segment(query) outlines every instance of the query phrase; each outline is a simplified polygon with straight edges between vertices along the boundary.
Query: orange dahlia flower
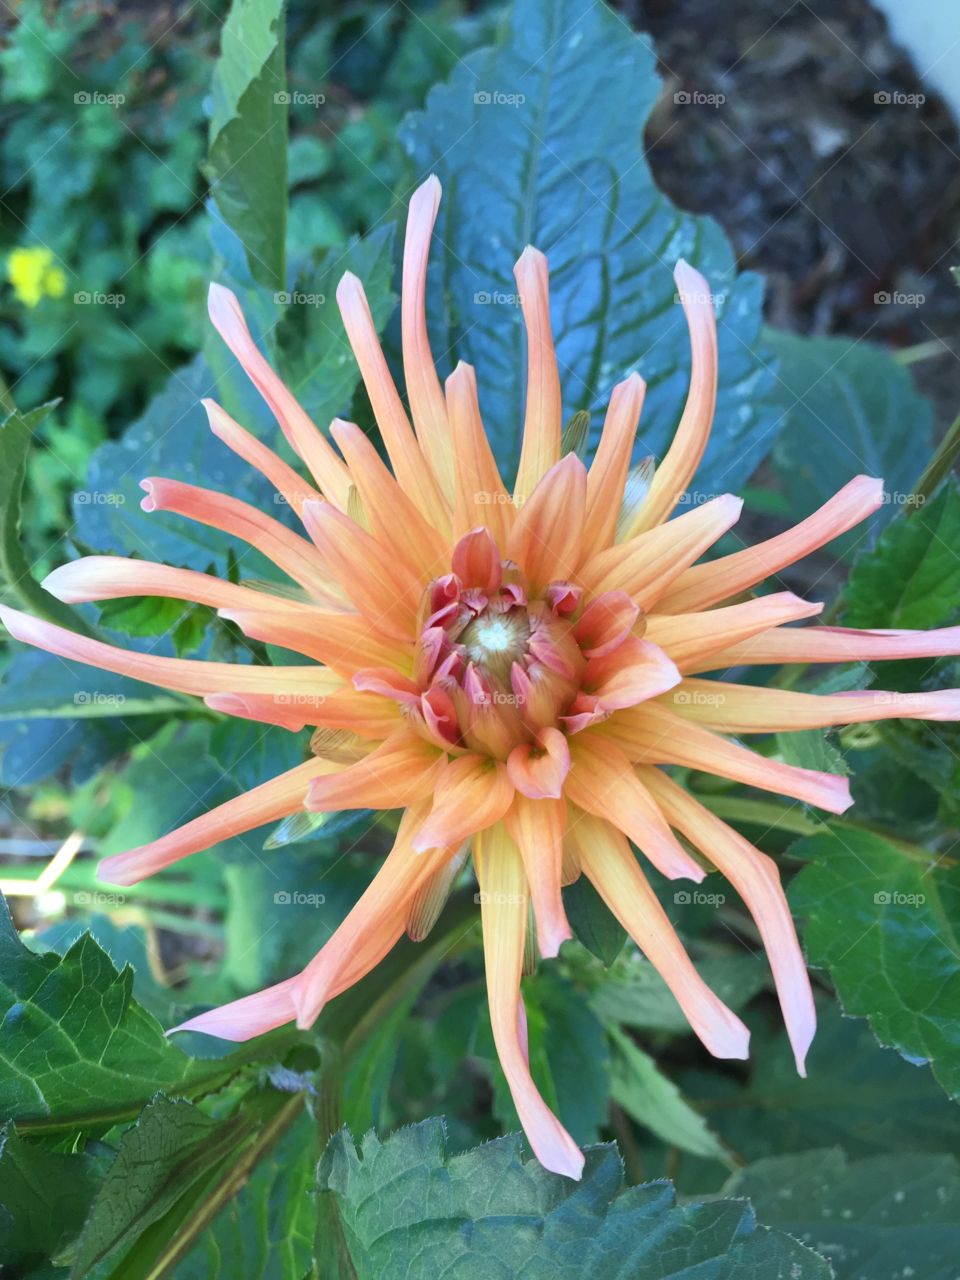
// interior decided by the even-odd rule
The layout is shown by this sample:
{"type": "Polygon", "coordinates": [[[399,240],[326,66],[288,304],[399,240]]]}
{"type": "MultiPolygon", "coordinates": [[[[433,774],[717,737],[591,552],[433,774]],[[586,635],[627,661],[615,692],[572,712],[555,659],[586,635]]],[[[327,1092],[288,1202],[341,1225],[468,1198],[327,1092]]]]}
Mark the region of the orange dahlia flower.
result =
{"type": "Polygon", "coordinates": [[[395,844],[363,896],[301,974],[182,1025],[239,1041],[293,1020],[309,1027],[328,1001],[375,967],[405,932],[420,940],[433,923],[469,850],[479,884],[488,995],[496,1048],[527,1137],[543,1166],[577,1179],[584,1157],[541,1098],[529,1073],[520,983],[530,908],[540,956],[552,958],[570,935],[560,888],[584,874],[663,978],[706,1047],[718,1057],[745,1058],[749,1031],[702,981],[671,926],[630,845],[665,876],[700,881],[705,873],[676,832],[729,878],[754,916],[765,944],[800,1073],[816,1022],[808,978],[775,864],[674,781],[662,766],[681,765],[841,812],[851,803],[847,779],[766,759],[730,737],[898,717],[959,718],[958,691],[906,695],[863,692],[822,696],[701,679],[702,674],[748,664],[828,662],[957,654],[960,627],[928,633],[785,627],[821,610],[785,590],[749,599],[750,589],[867,517],[882,501],[881,480],[859,476],[799,526],[754,547],[695,564],[739,518],[741,500],[720,495],[669,520],[704,455],[718,384],[715,322],[707,282],[683,261],[675,271],[692,343],[692,385],[674,440],[649,484],[630,465],[645,384],[635,372],[613,389],[597,451],[588,467],[562,444],[560,385],[550,326],[547,261],[534,247],[525,249],[515,268],[527,336],[527,386],[522,451],[513,494],[504,483],[483,428],[473,368],[461,363],[441,387],[429,348],[424,281],[441,186],[431,177],[410,200],[403,269],[401,342],[411,421],[384,359],[360,280],[344,275],[336,295],[391,466],[356,425],[335,420],[328,443],[256,348],[234,295],[215,284],[210,291],[210,319],[273,412],[310,483],[208,400],[213,433],[267,477],[303,522],[305,537],[234,497],[166,479],[144,479],[144,509],[177,512],[254,544],[302,589],[303,601],[161,564],[111,557],[84,558],[54,571],[44,585],[66,603],[155,594],[212,606],[250,637],[302,653],[304,665],[271,667],[174,659],[123,651],[7,608],[2,615],[13,636],[62,656],[203,698],[215,710],[293,729],[316,728],[307,762],[142,847],[105,860],[101,875],[128,884],[226,838],[306,810],[403,809],[395,844]]]}

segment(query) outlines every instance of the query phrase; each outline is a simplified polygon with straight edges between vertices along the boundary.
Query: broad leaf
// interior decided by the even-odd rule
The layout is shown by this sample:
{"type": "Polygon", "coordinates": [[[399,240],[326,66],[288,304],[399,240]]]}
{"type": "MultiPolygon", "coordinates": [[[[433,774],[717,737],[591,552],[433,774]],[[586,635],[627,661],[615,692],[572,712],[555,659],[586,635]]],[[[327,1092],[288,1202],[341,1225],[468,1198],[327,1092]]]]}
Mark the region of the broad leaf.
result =
{"type": "Polygon", "coordinates": [[[805,941],[812,963],[828,968],[847,1013],[868,1018],[881,1042],[896,1048],[912,1060],[928,1061],[936,1077],[951,1096],[960,1096],[960,940],[956,931],[960,915],[960,869],[943,870],[915,859],[877,835],[847,827],[801,840],[791,851],[809,863],[790,888],[793,907],[806,921],[805,941]]]}
{"type": "Polygon", "coordinates": [[[838,337],[808,337],[768,329],[764,336],[780,360],[774,397],[781,406],[783,422],[774,453],[775,466],[783,478],[789,516],[800,521],[855,475],[866,474],[883,479],[886,502],[873,516],[832,544],[836,552],[848,556],[872,540],[898,510],[909,510],[914,486],[929,456],[932,426],[932,405],[915,390],[910,373],[885,350],[867,342],[838,337]]]}
{"type": "Polygon", "coordinates": [[[580,876],[575,882],[564,887],[563,898],[565,912],[577,939],[606,966],[612,965],[622,950],[626,937],[626,932],[613,915],[586,876],[580,876]]]}
{"type": "Polygon", "coordinates": [[[286,88],[283,34],[283,6],[280,0],[235,0],[222,30],[221,53],[214,72],[212,89],[213,107],[206,173],[222,216],[242,241],[253,277],[261,284],[279,291],[285,287],[285,250],[287,198],[287,124],[289,97],[286,88]]]}
{"type": "Polygon", "coordinates": [[[190,1059],[166,1039],[158,1022],[132,998],[132,970],[119,971],[92,937],[84,934],[62,958],[54,953],[34,954],[21,944],[4,905],[0,910],[0,1056],[6,1066],[0,1086],[0,1114],[15,1119],[23,1130],[88,1130],[101,1133],[120,1120],[133,1117],[157,1090],[188,1092],[230,1075],[235,1068],[224,1061],[190,1059]]]}
{"type": "Polygon", "coordinates": [[[699,490],[737,489],[773,444],[777,416],[766,399],[772,380],[759,346],[762,286],[758,276],[736,274],[732,250],[714,221],[680,212],[657,190],[643,155],[643,127],[660,89],[651,48],[605,5],[574,0],[535,0],[517,4],[499,44],[464,59],[448,84],[433,89],[424,112],[410,117],[401,131],[419,180],[435,171],[445,186],[428,290],[433,348],[444,376],[462,358],[477,369],[481,407],[500,464],[509,475],[518,460],[525,368],[514,263],[529,242],[548,255],[551,272],[551,315],[564,395],[564,422],[577,410],[589,409],[596,434],[613,384],[636,368],[649,384],[637,445],[640,453],[664,454],[685,403],[690,365],[689,342],[671,271],[682,256],[702,270],[716,296],[720,350],[720,388],[714,433],[696,483],[699,490]]]}
{"type": "Polygon", "coordinates": [[[761,1160],[735,1175],[724,1188],[724,1195],[748,1196],[761,1222],[782,1229],[830,1259],[836,1280],[889,1280],[893,1277],[915,1277],[919,1280],[954,1280],[960,1224],[960,1178],[956,1161],[952,1156],[915,1155],[877,1156],[850,1163],[840,1150],[834,1149],[761,1160]]]}
{"type": "Polygon", "coordinates": [[[714,1280],[827,1280],[830,1271],[823,1260],[788,1237],[758,1226],[747,1202],[730,1201],[678,1206],[669,1183],[654,1183],[624,1190],[621,1162],[610,1146],[590,1149],[581,1183],[547,1173],[534,1160],[522,1158],[519,1137],[508,1137],[453,1157],[446,1154],[442,1121],[428,1120],[381,1140],[369,1132],[358,1152],[347,1130],[334,1136],[319,1166],[319,1186],[334,1194],[345,1241],[358,1280],[427,1280],[441,1274],[453,1280],[494,1280],[521,1275],[527,1280],[611,1280],[629,1275],[632,1280],[668,1280],[695,1275],[714,1280]]]}

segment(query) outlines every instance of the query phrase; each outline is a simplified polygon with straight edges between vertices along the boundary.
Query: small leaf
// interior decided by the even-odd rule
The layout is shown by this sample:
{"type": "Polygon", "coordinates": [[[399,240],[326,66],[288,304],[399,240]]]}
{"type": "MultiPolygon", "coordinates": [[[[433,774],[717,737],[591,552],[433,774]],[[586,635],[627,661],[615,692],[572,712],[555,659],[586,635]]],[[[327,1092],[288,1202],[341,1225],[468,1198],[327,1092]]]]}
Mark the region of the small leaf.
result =
{"type": "Polygon", "coordinates": [[[611,1096],[631,1118],[658,1136],[669,1146],[675,1146],[699,1156],[731,1163],[731,1156],[710,1129],[706,1121],[683,1096],[678,1088],[660,1072],[654,1060],[622,1032],[609,1025],[607,1031],[614,1050],[611,1073],[611,1096]]]}
{"type": "Polygon", "coordinates": [[[812,963],[828,968],[847,1013],[868,1018],[882,1044],[891,1045],[913,1060],[928,1061],[937,1079],[951,1096],[960,1098],[960,944],[955,923],[960,919],[960,868],[944,869],[915,860],[874,833],[846,827],[800,840],[790,851],[811,864],[799,873],[790,890],[793,907],[806,921],[805,940],[812,963]]]}

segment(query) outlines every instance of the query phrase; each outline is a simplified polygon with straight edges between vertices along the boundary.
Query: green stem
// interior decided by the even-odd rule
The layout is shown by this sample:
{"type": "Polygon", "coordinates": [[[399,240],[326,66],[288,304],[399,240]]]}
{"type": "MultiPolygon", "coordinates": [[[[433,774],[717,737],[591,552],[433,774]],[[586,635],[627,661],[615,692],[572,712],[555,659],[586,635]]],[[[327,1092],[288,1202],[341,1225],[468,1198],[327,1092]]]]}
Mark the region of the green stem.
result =
{"type": "Polygon", "coordinates": [[[958,415],[942,440],[933,457],[916,483],[912,496],[918,500],[910,507],[910,514],[914,514],[932,494],[951,469],[960,454],[960,415],[958,415]]]}

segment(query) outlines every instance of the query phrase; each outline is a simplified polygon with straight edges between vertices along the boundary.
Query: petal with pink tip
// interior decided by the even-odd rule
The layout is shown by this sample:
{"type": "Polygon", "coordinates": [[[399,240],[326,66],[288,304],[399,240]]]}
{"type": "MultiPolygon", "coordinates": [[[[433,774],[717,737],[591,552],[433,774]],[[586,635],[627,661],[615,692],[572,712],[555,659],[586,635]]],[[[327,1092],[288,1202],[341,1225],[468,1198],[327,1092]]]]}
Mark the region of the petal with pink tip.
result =
{"type": "Polygon", "coordinates": [[[711,663],[716,669],[743,664],[818,663],[894,660],[906,658],[925,658],[960,655],[960,626],[926,631],[904,630],[865,630],[837,627],[815,626],[806,628],[776,628],[731,646],[712,656],[711,663]]]}
{"type": "Polygon", "coordinates": [[[548,266],[546,256],[531,246],[527,246],[514,268],[527,336],[527,388],[523,437],[515,489],[517,504],[525,504],[543,478],[560,460],[562,407],[560,382],[550,323],[548,266]]]}
{"type": "Polygon", "coordinates": [[[649,702],[617,714],[603,726],[603,733],[616,743],[638,764],[678,764],[810,803],[833,813],[843,813],[852,803],[848,778],[785,764],[766,758],[683,717],[669,707],[657,702],[649,702]]]}
{"type": "Polygon", "coordinates": [[[722,495],[685,512],[666,523],[596,554],[583,567],[577,578],[594,594],[613,591],[624,591],[644,609],[649,609],[668,593],[674,580],[736,523],[742,510],[742,500],[731,495],[722,495]]]}
{"type": "Polygon", "coordinates": [[[498,1056],[527,1139],[540,1163],[549,1170],[577,1180],[581,1177],[585,1158],[544,1102],[530,1075],[522,1034],[520,983],[527,926],[527,885],[520,854],[500,823],[481,834],[475,843],[474,860],[480,889],[486,978],[492,1030],[498,1056]]]}
{"type": "Polygon", "coordinates": [[[710,562],[687,569],[658,601],[658,611],[675,614],[704,609],[756,585],[851,529],[880,507],[883,501],[883,485],[881,480],[858,475],[816,512],[789,530],[764,542],[710,562]]]}
{"type": "Polygon", "coordinates": [[[452,552],[451,567],[465,588],[476,588],[490,595],[499,589],[502,579],[502,571],[500,553],[496,543],[486,527],[479,527],[461,536],[452,552]]]}
{"type": "Polygon", "coordinates": [[[624,591],[610,591],[592,597],[585,607],[574,629],[574,634],[586,658],[600,658],[616,649],[628,636],[639,619],[640,608],[624,591]]]}
{"type": "Polygon", "coordinates": [[[666,455],[656,469],[646,497],[624,534],[629,538],[659,525],[670,515],[697,470],[706,447],[715,409],[718,377],[717,334],[712,295],[708,281],[681,258],[677,263],[674,277],[689,329],[692,361],[688,397],[679,425],[666,455]]]}
{"type": "Polygon", "coordinates": [[[571,815],[568,830],[574,842],[582,868],[610,909],[657,970],[677,1000],[696,1034],[713,1055],[720,1058],[745,1059],[748,1053],[749,1032],[740,1020],[707,986],[697,972],[621,832],[597,815],[571,815]]]}
{"type": "Polygon", "coordinates": [[[299,667],[270,667],[170,658],[124,650],[86,637],[5,606],[0,606],[0,618],[14,638],[62,657],[180,692],[202,696],[219,691],[259,693],[283,696],[299,693],[323,696],[342,688],[342,680],[336,674],[314,665],[299,667]]]}
{"type": "MultiPolygon", "coordinates": [[[[790,592],[779,592],[742,603],[699,613],[672,615],[656,613],[647,618],[646,637],[665,648],[681,671],[710,669],[709,665],[715,654],[730,645],[783,623],[816,615],[823,609],[822,603],[809,603],[790,592]]],[[[719,661],[718,667],[729,665],[719,661]]]]}
{"type": "Polygon", "coordinates": [[[272,411],[285,436],[298,456],[303,459],[326,498],[345,510],[349,489],[349,477],[343,464],[329,444],[257,348],[251,336],[236,296],[228,288],[211,283],[208,296],[208,312],[214,326],[272,411]]]}
{"type": "Polygon", "coordinates": [[[211,399],[203,399],[201,402],[206,411],[211,431],[236,454],[259,471],[299,516],[304,500],[321,500],[323,495],[305,481],[271,449],[239,425],[224,409],[211,399]]]}
{"type": "Polygon", "coordinates": [[[63,565],[52,571],[43,581],[44,588],[65,603],[73,604],[134,596],[157,596],[203,604],[215,608],[256,609],[285,614],[287,618],[320,619],[331,616],[317,605],[292,600],[221,579],[213,575],[147,561],[114,556],[88,556],[63,565]]]}
{"type": "Polygon", "coordinates": [[[960,720],[960,689],[913,693],[862,691],[817,695],[788,690],[733,684],[721,681],[686,679],[674,695],[673,708],[681,717],[722,733],[761,733],[786,732],[895,718],[946,721],[960,720]]]}
{"type": "Polygon", "coordinates": [[[647,385],[638,374],[634,373],[613,388],[598,447],[588,473],[584,545],[598,552],[614,542],[618,515],[623,499],[638,424],[647,385]]]}
{"type": "Polygon", "coordinates": [[[264,554],[319,602],[342,604],[342,596],[316,549],[307,540],[252,506],[230,496],[181,482],[152,476],[140,482],[147,495],[140,503],[144,510],[174,513],[223,531],[246,542],[264,554]]]}
{"type": "Polygon", "coordinates": [[[781,1006],[795,1056],[798,1073],[805,1077],[805,1056],[815,1032],[816,1014],[808,975],[776,864],[754,847],[659,770],[643,769],[640,773],[671,821],[692,843],[704,850],[741,896],[757,924],[773,972],[781,1006]]]}
{"type": "Polygon", "coordinates": [[[589,660],[583,676],[583,688],[596,696],[599,706],[606,712],[627,708],[664,693],[678,685],[682,678],[674,663],[658,645],[645,638],[630,636],[616,649],[607,655],[589,660]]]}
{"type": "Polygon", "coordinates": [[[314,758],[196,818],[157,840],[103,860],[98,869],[98,876],[107,882],[130,885],[181,859],[270,822],[275,822],[302,809],[309,784],[322,775],[335,773],[341,766],[314,758]]]}
{"type": "Polygon", "coordinates": [[[435,175],[431,175],[413,194],[409,202],[404,250],[401,298],[401,320],[404,378],[417,438],[447,500],[453,500],[454,474],[451,436],[444,397],[431,351],[426,320],[426,287],[429,252],[441,194],[441,186],[435,175]]]}
{"type": "Polygon", "coordinates": [[[455,535],[460,536],[481,525],[489,529],[499,547],[505,548],[515,513],[512,499],[505,488],[480,416],[475,372],[471,366],[461,361],[446,381],[446,399],[454,451],[455,488],[453,526],[455,535]]]}

